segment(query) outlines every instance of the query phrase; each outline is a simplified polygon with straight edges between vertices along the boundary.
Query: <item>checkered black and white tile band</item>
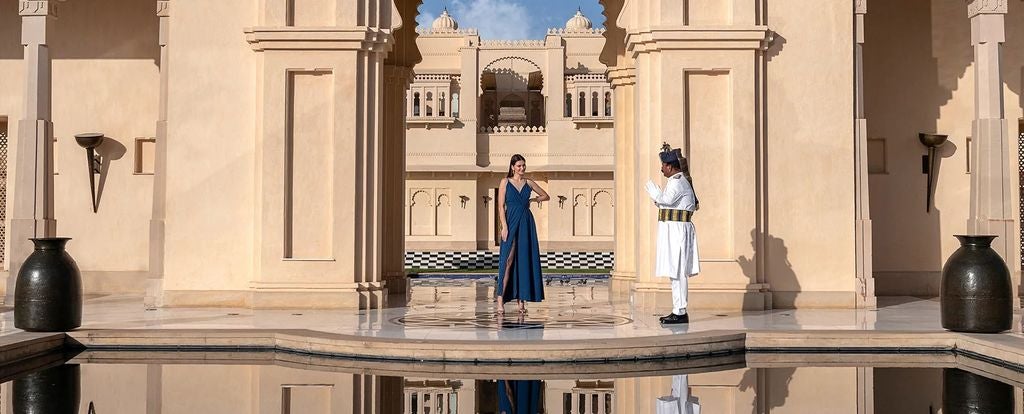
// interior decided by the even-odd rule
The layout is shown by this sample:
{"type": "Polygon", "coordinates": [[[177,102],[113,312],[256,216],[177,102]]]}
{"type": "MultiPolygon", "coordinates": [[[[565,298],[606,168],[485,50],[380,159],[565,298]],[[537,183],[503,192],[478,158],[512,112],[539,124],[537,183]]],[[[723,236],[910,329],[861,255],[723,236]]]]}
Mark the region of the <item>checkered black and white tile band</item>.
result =
{"type": "MultiPolygon", "coordinates": [[[[405,268],[424,269],[483,269],[496,268],[498,264],[498,252],[488,251],[407,251],[405,255],[405,268]]],[[[552,269],[611,269],[614,265],[614,252],[541,252],[541,267],[552,269]]]]}

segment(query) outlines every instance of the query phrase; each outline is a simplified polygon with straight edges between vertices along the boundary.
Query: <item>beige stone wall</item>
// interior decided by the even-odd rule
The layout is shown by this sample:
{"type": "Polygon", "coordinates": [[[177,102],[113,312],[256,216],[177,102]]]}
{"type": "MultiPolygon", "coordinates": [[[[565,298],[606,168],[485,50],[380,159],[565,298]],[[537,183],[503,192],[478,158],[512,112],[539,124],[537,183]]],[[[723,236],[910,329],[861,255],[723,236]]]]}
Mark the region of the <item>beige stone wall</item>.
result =
{"type": "MultiPolygon", "coordinates": [[[[405,200],[406,234],[406,249],[420,251],[497,250],[495,201],[498,185],[504,173],[412,172],[407,175],[405,200]],[[462,196],[467,197],[462,207],[462,196]]],[[[614,233],[614,184],[609,172],[541,172],[529,174],[551,197],[551,201],[530,204],[536,220],[541,249],[555,251],[609,250],[613,247],[614,233]],[[559,196],[566,198],[561,203],[559,196]]]]}
{"type": "MultiPolygon", "coordinates": [[[[801,0],[769,1],[767,23],[778,35],[767,53],[767,128],[765,177],[767,230],[761,251],[765,259],[765,278],[771,287],[775,306],[826,304],[854,306],[854,245],[853,126],[853,43],[851,1],[845,0],[820,2],[811,7],[801,0]]],[[[741,236],[750,239],[749,233],[741,236]]]]}
{"type": "MultiPolygon", "coordinates": [[[[975,79],[970,24],[964,3],[923,0],[900,2],[871,2],[866,22],[865,67],[865,97],[869,145],[869,160],[875,172],[870,175],[871,215],[874,223],[873,256],[879,295],[938,295],[939,272],[944,262],[960,245],[952,235],[966,233],[969,211],[970,177],[968,170],[968,138],[973,132],[975,79]],[[933,208],[930,213],[925,211],[926,175],[922,173],[921,157],[928,152],[916,135],[921,132],[948,134],[950,139],[940,150],[933,208]]],[[[1024,58],[1020,46],[1024,41],[1024,9],[1013,4],[1005,18],[1006,42],[1003,47],[1003,67],[1005,117],[1008,121],[1008,153],[1012,172],[1017,169],[1017,121],[1022,115],[1021,74],[1024,58]]],[[[1017,174],[1012,173],[1013,217],[1018,217],[1017,174]]],[[[1012,270],[1020,264],[1008,263],[1012,270]]]]}
{"type": "MultiPolygon", "coordinates": [[[[90,3],[64,3],[59,9],[59,19],[53,21],[48,41],[52,65],[52,115],[55,144],[55,212],[58,235],[73,238],[67,248],[83,270],[85,287],[89,292],[141,292],[148,267],[149,219],[151,215],[152,175],[135,173],[138,161],[142,172],[153,171],[152,143],[141,144],[142,153],[137,152],[137,139],[154,137],[159,90],[158,67],[157,22],[153,3],[103,0],[90,3]],[[104,159],[96,185],[100,188],[97,213],[92,209],[85,151],[75,143],[74,134],[99,131],[107,137],[97,151],[104,159]]],[[[4,31],[0,33],[0,71],[11,74],[0,79],[0,116],[7,116],[9,143],[7,164],[8,172],[8,207],[12,201],[18,121],[23,117],[25,88],[17,2],[3,2],[4,31]]],[[[11,243],[30,243],[26,240],[6,240],[11,243]]]]}
{"type": "Polygon", "coordinates": [[[171,27],[169,114],[168,172],[165,283],[166,290],[243,290],[253,278],[255,239],[255,163],[256,109],[259,86],[257,79],[259,56],[244,42],[243,29],[257,22],[256,3],[243,1],[226,1],[213,4],[182,1],[175,3],[171,27]]]}

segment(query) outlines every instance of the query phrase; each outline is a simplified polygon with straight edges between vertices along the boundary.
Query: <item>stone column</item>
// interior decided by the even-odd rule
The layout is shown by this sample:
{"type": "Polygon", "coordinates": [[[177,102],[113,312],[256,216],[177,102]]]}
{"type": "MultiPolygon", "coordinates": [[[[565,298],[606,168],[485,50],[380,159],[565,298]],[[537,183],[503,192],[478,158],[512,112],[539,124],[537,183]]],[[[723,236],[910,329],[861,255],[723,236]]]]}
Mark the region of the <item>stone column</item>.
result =
{"type": "Polygon", "coordinates": [[[382,231],[384,240],[383,255],[383,277],[389,294],[404,294],[406,290],[406,275],[404,269],[404,222],[405,164],[406,152],[405,148],[406,130],[405,125],[408,87],[412,79],[412,68],[386,64],[384,75],[384,121],[382,157],[384,165],[382,187],[385,208],[382,231]]]}
{"type": "Polygon", "coordinates": [[[53,126],[51,116],[51,62],[47,40],[57,14],[57,1],[20,1],[19,13],[22,19],[22,43],[24,47],[25,77],[25,110],[23,118],[19,120],[16,167],[14,173],[12,217],[10,227],[10,255],[8,259],[10,274],[7,284],[7,297],[12,300],[16,275],[24,261],[34,248],[28,239],[34,237],[56,237],[56,221],[54,215],[54,203],[53,126]]]}
{"type": "Polygon", "coordinates": [[[968,13],[971,23],[972,44],[974,49],[975,89],[975,118],[972,124],[972,141],[977,149],[973,152],[970,194],[970,216],[968,220],[968,232],[974,234],[989,234],[998,236],[992,247],[1001,255],[1018,279],[1020,271],[1017,259],[1017,236],[1014,230],[1013,204],[1011,188],[1012,171],[1010,163],[1007,127],[1003,104],[1003,83],[1000,70],[1001,45],[1005,40],[1004,16],[1007,12],[1006,0],[974,0],[968,4],[968,13]]]}
{"type": "Polygon", "coordinates": [[[336,1],[336,14],[321,21],[288,21],[282,11],[287,2],[265,2],[263,25],[246,29],[246,39],[261,61],[257,137],[257,216],[256,221],[257,258],[250,288],[254,308],[300,307],[313,308],[376,308],[387,304],[383,273],[386,206],[384,187],[385,158],[384,62],[395,43],[394,32],[402,23],[391,2],[354,1],[361,13],[351,13],[353,2],[336,1]]]}
{"type": "Polygon", "coordinates": [[[634,142],[635,137],[633,111],[634,90],[636,86],[636,73],[634,68],[617,68],[609,70],[609,78],[614,89],[613,102],[613,113],[615,117],[615,191],[616,203],[615,226],[615,265],[612,274],[612,292],[616,294],[628,293],[636,279],[635,242],[636,225],[635,216],[637,200],[634,196],[635,190],[635,175],[636,161],[631,155],[635,151],[634,142]]]}
{"type": "Polygon", "coordinates": [[[870,217],[868,163],[867,146],[867,128],[864,110],[863,49],[865,25],[864,20],[867,10],[867,0],[856,0],[854,14],[855,43],[854,48],[855,76],[855,144],[855,233],[857,292],[857,308],[870,308],[876,305],[874,286],[872,258],[872,225],[870,217]]]}
{"type": "Polygon", "coordinates": [[[166,172],[167,152],[167,115],[168,83],[168,62],[169,52],[168,47],[170,4],[170,0],[157,0],[157,15],[159,19],[159,35],[160,57],[159,65],[160,81],[160,92],[158,108],[158,118],[156,124],[156,143],[152,205],[152,216],[150,221],[149,272],[144,303],[147,308],[162,306],[162,299],[164,264],[165,228],[166,211],[165,207],[167,178],[166,172]]]}

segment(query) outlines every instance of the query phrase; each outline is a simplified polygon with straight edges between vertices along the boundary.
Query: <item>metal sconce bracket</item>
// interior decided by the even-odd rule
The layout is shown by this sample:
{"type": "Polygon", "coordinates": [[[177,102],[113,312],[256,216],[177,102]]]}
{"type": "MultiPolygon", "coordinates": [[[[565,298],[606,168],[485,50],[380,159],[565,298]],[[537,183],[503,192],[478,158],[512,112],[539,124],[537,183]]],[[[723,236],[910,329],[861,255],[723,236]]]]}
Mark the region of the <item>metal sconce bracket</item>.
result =
{"type": "Polygon", "coordinates": [[[935,169],[936,157],[936,149],[944,144],[947,140],[948,136],[946,135],[919,133],[919,141],[928,148],[927,161],[927,182],[926,205],[926,212],[930,212],[930,208],[933,202],[934,192],[935,169]]]}
{"type": "Polygon", "coordinates": [[[559,209],[564,208],[564,203],[567,199],[567,197],[563,195],[558,195],[557,197],[559,205],[559,209]]]}
{"type": "Polygon", "coordinates": [[[102,159],[99,155],[95,153],[95,148],[101,145],[104,139],[104,134],[100,133],[84,133],[75,135],[76,142],[87,151],[87,166],[89,170],[89,177],[92,206],[94,213],[98,211],[97,196],[96,180],[95,176],[101,173],[102,159]]]}

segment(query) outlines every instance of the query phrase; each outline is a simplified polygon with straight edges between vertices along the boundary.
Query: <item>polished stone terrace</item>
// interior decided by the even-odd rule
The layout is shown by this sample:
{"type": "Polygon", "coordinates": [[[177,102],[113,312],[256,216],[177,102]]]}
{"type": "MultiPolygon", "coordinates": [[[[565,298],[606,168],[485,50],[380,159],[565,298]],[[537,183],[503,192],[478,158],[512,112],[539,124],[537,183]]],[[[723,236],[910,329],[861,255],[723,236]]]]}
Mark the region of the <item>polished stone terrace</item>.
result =
{"type": "MultiPolygon", "coordinates": [[[[393,296],[388,300],[391,307],[377,310],[256,310],[240,308],[168,308],[146,309],[141,298],[132,296],[99,296],[86,299],[82,329],[209,329],[222,330],[245,329],[302,329],[328,333],[392,339],[433,340],[576,340],[650,337],[714,331],[809,331],[832,330],[910,332],[943,332],[939,320],[939,300],[908,297],[879,298],[879,308],[870,310],[840,309],[817,309],[746,311],[691,310],[691,322],[686,325],[662,326],[657,320],[669,310],[643,310],[631,305],[628,299],[609,299],[607,282],[591,280],[585,285],[578,281],[548,286],[546,302],[528,304],[527,315],[519,315],[514,304],[507,304],[504,318],[496,315],[489,281],[461,280],[426,280],[413,282],[406,298],[393,296]]],[[[0,334],[17,332],[13,325],[13,312],[0,312],[0,334]]],[[[1021,312],[1015,312],[1013,330],[1006,335],[1021,336],[1021,312]]]]}
{"type": "Polygon", "coordinates": [[[389,298],[389,307],[376,310],[261,310],[222,308],[146,308],[139,296],[99,296],[86,299],[83,327],[65,334],[26,334],[13,327],[13,311],[0,312],[0,357],[52,349],[70,341],[90,350],[197,351],[220,352],[238,350],[272,351],[309,357],[383,361],[417,361],[427,363],[518,364],[640,361],[713,357],[754,352],[939,353],[997,360],[1011,369],[1024,371],[1024,338],[1021,334],[1021,314],[1016,312],[1012,331],[997,335],[951,333],[940,328],[938,300],[907,297],[881,299],[877,310],[815,309],[734,312],[693,309],[689,325],[662,326],[657,321],[668,309],[641,309],[631,304],[628,298],[611,299],[606,280],[575,280],[549,284],[545,302],[529,304],[528,314],[520,315],[513,304],[507,305],[504,317],[496,315],[491,280],[481,278],[449,280],[414,280],[408,295],[389,298]]]}

